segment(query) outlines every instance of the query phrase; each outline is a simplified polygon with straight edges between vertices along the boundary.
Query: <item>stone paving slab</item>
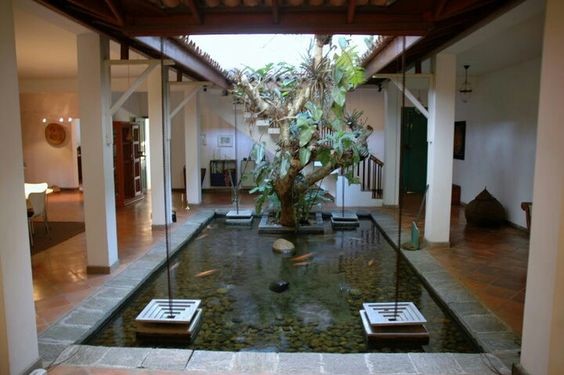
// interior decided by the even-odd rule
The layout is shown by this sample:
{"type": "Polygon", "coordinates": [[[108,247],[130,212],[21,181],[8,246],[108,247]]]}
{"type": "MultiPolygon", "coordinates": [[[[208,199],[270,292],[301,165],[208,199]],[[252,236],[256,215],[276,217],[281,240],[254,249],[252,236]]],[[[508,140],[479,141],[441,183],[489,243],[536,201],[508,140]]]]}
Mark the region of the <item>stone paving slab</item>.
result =
{"type": "Polygon", "coordinates": [[[277,371],[277,374],[288,374],[305,375],[321,373],[322,371],[322,355],[319,353],[301,353],[297,355],[293,353],[280,353],[277,371]]]}
{"type": "Polygon", "coordinates": [[[141,368],[159,370],[185,371],[192,374],[260,374],[299,375],[303,374],[358,375],[451,375],[455,374],[466,375],[507,375],[511,373],[496,356],[488,354],[416,353],[402,353],[398,354],[382,353],[343,354],[325,353],[287,353],[265,352],[233,352],[168,349],[133,348],[114,348],[74,345],[66,349],[55,362],[54,366],[121,368],[141,368]]]}
{"type": "MultiPolygon", "coordinates": [[[[436,295],[441,302],[460,323],[481,348],[486,352],[500,355],[505,364],[510,367],[519,353],[519,338],[500,320],[490,311],[486,308],[461,284],[448,272],[440,264],[425,248],[416,251],[400,250],[400,254],[409,262],[422,279],[424,283],[432,293],[436,295]]],[[[381,230],[386,238],[396,249],[398,248],[397,239],[398,229],[396,220],[390,215],[379,210],[371,214],[372,219],[381,230]]],[[[402,233],[402,238],[409,238],[409,232],[402,233]]]]}
{"type": "MultiPolygon", "coordinates": [[[[98,289],[94,295],[88,297],[76,307],[39,335],[39,353],[45,365],[49,364],[58,357],[65,348],[72,344],[81,342],[108,318],[143,282],[165,262],[165,240],[163,239],[154,244],[146,253],[98,289]]],[[[171,255],[175,253],[210,221],[215,215],[213,211],[207,210],[191,216],[188,221],[177,227],[171,235],[176,239],[171,250],[171,255]]],[[[111,351],[105,354],[111,366],[111,361],[117,363],[121,360],[118,355],[111,351]]],[[[131,357],[129,361],[137,361],[138,357],[131,357]]]]}
{"type": "Polygon", "coordinates": [[[149,353],[141,365],[142,368],[159,370],[176,371],[181,371],[185,369],[189,360],[193,353],[193,350],[169,349],[152,349],[149,353]]]}

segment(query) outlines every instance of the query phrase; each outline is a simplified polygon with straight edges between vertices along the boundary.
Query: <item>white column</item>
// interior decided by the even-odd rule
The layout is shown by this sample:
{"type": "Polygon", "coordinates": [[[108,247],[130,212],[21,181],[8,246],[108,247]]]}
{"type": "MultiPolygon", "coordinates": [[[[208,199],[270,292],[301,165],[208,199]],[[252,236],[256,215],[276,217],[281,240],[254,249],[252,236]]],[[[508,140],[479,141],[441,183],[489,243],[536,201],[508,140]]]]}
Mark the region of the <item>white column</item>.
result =
{"type": "MultiPolygon", "coordinates": [[[[194,98],[184,106],[185,136],[185,154],[186,176],[186,196],[188,204],[200,204],[202,200],[201,192],[200,157],[200,135],[199,92],[198,92],[194,98]]],[[[194,90],[199,90],[199,85],[198,87],[187,89],[184,94],[187,98],[194,90]]]]}
{"type": "Polygon", "coordinates": [[[109,38],[93,33],[85,33],[77,36],[78,65],[78,80],[83,181],[88,273],[110,273],[118,264],[115,200],[115,193],[113,163],[113,141],[112,120],[109,112],[111,99],[110,76],[110,68],[105,62],[109,57],[109,38]]]}
{"type": "Polygon", "coordinates": [[[0,128],[2,132],[0,139],[0,237],[1,241],[0,248],[0,374],[19,374],[31,369],[39,359],[33,296],[30,250],[28,234],[24,188],[23,157],[19,99],[12,5],[12,1],[0,1],[0,128]]]}
{"type": "MultiPolygon", "coordinates": [[[[163,151],[163,121],[167,126],[169,109],[168,108],[168,87],[163,91],[163,83],[166,83],[166,73],[164,76],[161,68],[157,68],[150,73],[148,80],[148,102],[149,124],[150,131],[149,138],[151,157],[150,163],[151,195],[151,202],[152,208],[151,213],[153,226],[160,226],[165,225],[165,184],[168,191],[167,196],[167,210],[170,214],[170,191],[171,187],[170,174],[170,165],[169,160],[170,154],[168,151],[166,160],[162,158],[166,155],[163,151]],[[167,161],[167,181],[165,181],[165,175],[163,165],[167,161]]],[[[168,140],[164,150],[170,150],[170,144],[169,139],[170,131],[166,131],[168,140]]],[[[171,216],[168,214],[168,223],[171,223],[171,216]]],[[[169,125],[165,128],[170,129],[169,125]]],[[[166,70],[166,66],[162,69],[166,70]]]]}
{"type": "Polygon", "coordinates": [[[400,93],[396,86],[389,82],[384,92],[385,110],[385,141],[384,145],[385,149],[384,159],[383,188],[383,204],[389,206],[397,206],[399,202],[399,163],[400,141],[400,120],[401,102],[399,97],[400,93]]]}
{"type": "Polygon", "coordinates": [[[428,151],[427,174],[427,182],[429,186],[426,203],[425,226],[425,239],[432,244],[449,244],[453,162],[454,117],[455,106],[456,56],[440,53],[434,59],[434,74],[429,92],[428,151]]]}
{"type": "Polygon", "coordinates": [[[538,123],[533,198],[532,224],[529,255],[522,341],[521,364],[528,373],[556,375],[564,374],[564,201],[564,130],[562,120],[564,116],[564,107],[561,102],[564,95],[564,25],[561,21],[564,17],[564,3],[560,0],[547,0],[540,86],[538,123]]]}

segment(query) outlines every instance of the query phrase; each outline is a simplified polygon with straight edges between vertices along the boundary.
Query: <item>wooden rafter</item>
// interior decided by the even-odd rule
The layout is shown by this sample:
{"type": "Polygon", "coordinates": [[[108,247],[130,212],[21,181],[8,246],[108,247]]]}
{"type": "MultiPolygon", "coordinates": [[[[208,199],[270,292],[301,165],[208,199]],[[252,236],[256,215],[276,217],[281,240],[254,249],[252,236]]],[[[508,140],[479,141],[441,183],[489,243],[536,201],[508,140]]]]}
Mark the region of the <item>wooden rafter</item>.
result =
{"type": "Polygon", "coordinates": [[[114,0],[105,0],[106,3],[108,7],[111,11],[115,18],[119,26],[123,26],[125,22],[121,10],[115,2],[114,0]]]}
{"type": "Polygon", "coordinates": [[[183,0],[183,1],[188,7],[197,24],[202,24],[202,16],[195,2],[195,0],[183,0]]]}
{"type": "Polygon", "coordinates": [[[436,0],[435,6],[433,12],[433,18],[436,19],[440,19],[440,18],[448,0],[436,0]]]}
{"type": "MultiPolygon", "coordinates": [[[[400,56],[403,51],[403,37],[397,37],[392,40],[376,55],[369,61],[365,62],[365,75],[367,78],[380,71],[389,64],[400,56]]],[[[422,39],[422,37],[416,36],[405,37],[405,47],[407,51],[409,49],[422,39]]]]}
{"type": "Polygon", "coordinates": [[[356,0],[349,0],[348,3],[347,19],[347,23],[351,24],[354,20],[356,8],[356,0]]]}
{"type": "MultiPolygon", "coordinates": [[[[217,85],[220,87],[227,89],[230,85],[222,73],[213,68],[200,57],[192,53],[185,47],[180,44],[181,42],[169,39],[163,39],[162,52],[166,58],[176,61],[177,65],[183,68],[196,73],[196,75],[217,85]]],[[[157,37],[136,37],[135,40],[140,43],[157,51],[161,51],[161,39],[157,37]]]]}
{"type": "Polygon", "coordinates": [[[71,4],[78,8],[83,12],[110,24],[121,26],[114,16],[111,12],[107,12],[108,8],[104,6],[102,2],[97,2],[93,4],[86,4],[82,1],[78,0],[66,0],[71,4]]]}
{"type": "Polygon", "coordinates": [[[272,12],[273,22],[274,24],[278,24],[280,19],[279,8],[279,1],[277,0],[272,0],[272,12]]]}

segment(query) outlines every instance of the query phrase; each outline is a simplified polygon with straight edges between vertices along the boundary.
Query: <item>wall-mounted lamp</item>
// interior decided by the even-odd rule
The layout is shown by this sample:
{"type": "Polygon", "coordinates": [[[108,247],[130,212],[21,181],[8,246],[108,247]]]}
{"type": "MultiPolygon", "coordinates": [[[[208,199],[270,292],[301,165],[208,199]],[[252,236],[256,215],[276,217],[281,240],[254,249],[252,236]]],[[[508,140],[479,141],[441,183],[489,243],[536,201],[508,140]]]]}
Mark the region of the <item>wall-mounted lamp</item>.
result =
{"type": "Polygon", "coordinates": [[[467,103],[469,100],[473,90],[472,89],[470,84],[468,80],[468,70],[470,66],[471,65],[464,65],[465,72],[465,76],[464,81],[461,86],[459,90],[461,97],[462,102],[467,103]]]}

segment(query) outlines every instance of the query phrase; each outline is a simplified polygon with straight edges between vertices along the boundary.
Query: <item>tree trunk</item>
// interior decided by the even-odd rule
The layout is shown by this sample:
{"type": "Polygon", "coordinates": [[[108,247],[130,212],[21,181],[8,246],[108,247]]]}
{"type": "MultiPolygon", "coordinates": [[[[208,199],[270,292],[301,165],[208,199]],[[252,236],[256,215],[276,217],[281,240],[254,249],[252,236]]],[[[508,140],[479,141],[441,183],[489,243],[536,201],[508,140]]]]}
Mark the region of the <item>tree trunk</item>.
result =
{"type": "Polygon", "coordinates": [[[284,194],[279,196],[281,206],[280,219],[279,223],[284,226],[291,227],[295,227],[296,225],[294,210],[293,198],[290,189],[290,192],[284,194]]]}

